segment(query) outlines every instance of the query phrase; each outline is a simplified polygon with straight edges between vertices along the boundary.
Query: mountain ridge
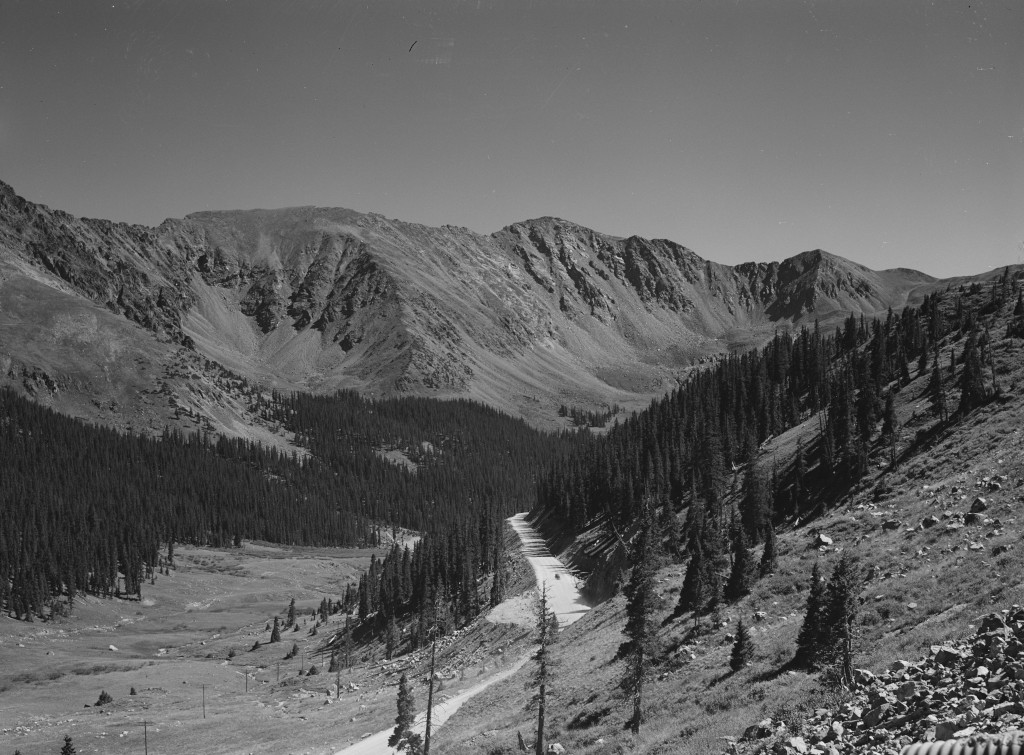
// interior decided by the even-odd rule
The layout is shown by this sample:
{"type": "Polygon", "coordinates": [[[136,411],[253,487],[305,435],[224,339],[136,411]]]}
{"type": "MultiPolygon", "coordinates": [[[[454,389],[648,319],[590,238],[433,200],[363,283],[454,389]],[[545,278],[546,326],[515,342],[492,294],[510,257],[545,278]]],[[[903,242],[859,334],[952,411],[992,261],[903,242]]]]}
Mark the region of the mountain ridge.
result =
{"type": "MultiPolygon", "coordinates": [[[[487,236],[450,225],[436,228],[342,208],[311,207],[197,212],[150,227],[75,217],[25,200],[4,183],[0,188],[2,275],[10,292],[27,287],[50,301],[49,311],[98,306],[106,328],[109,313],[127,319],[147,333],[137,336],[161,344],[204,374],[206,397],[182,402],[222,433],[251,422],[243,407],[224,410],[233,397],[216,388],[207,361],[268,388],[321,392],[350,387],[372,395],[412,394],[477,399],[550,428],[558,405],[638,407],[677,384],[691,367],[717,354],[762,343],[776,330],[817,319],[826,327],[853,313],[868,315],[903,306],[937,282],[917,271],[877,271],[817,249],[781,261],[722,266],[671,240],[612,236],[551,216],[513,223],[487,236]]],[[[24,346],[8,351],[7,360],[64,373],[61,354],[26,361],[24,346]]],[[[169,418],[151,411],[142,422],[154,429],[169,418]]],[[[153,357],[152,373],[166,372],[167,356],[153,357]]],[[[6,369],[6,383],[20,385],[18,370],[6,369]]],[[[103,372],[103,360],[94,354],[89,372],[103,372]]]]}

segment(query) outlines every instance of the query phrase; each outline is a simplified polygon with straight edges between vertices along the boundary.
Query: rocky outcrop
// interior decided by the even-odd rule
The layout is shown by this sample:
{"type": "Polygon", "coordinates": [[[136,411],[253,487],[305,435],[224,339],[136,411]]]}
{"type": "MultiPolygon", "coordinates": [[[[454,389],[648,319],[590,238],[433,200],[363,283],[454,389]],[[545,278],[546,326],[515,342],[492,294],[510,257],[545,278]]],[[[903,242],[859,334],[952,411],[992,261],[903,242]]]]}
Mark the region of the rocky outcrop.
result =
{"type": "Polygon", "coordinates": [[[898,755],[904,747],[916,743],[997,736],[1024,726],[1024,608],[1018,606],[983,618],[975,635],[968,640],[933,646],[928,657],[918,662],[896,661],[887,672],[877,675],[862,669],[854,673],[856,685],[852,698],[835,710],[820,709],[796,732],[767,720],[749,728],[738,752],[813,753],[828,755],[859,753],[866,755],[898,755]]]}

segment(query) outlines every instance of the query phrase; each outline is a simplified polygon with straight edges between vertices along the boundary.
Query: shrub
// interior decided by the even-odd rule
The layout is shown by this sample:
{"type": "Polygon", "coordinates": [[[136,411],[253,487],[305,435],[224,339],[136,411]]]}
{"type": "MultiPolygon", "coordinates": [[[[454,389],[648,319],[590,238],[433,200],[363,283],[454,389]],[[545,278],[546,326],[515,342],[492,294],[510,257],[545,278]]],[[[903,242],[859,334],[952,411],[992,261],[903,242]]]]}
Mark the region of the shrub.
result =
{"type": "Polygon", "coordinates": [[[95,706],[99,707],[112,702],[113,698],[109,694],[102,690],[101,693],[95,705],[95,706]]]}

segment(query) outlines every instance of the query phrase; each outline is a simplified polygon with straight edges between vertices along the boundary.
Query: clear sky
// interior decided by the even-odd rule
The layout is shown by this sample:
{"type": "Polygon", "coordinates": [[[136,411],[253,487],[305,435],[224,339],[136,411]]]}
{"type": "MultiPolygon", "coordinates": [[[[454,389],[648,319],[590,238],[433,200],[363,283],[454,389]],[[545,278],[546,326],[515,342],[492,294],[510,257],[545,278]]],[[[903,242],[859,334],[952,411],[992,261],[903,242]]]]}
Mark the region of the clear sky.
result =
{"type": "Polygon", "coordinates": [[[939,276],[973,273],[1024,260],[1024,4],[1017,0],[926,2],[907,0],[472,0],[274,0],[65,0],[0,0],[0,177],[25,197],[75,214],[148,224],[199,210],[305,205],[340,206],[433,225],[454,224],[489,233],[513,222],[543,215],[558,215],[610,234],[671,238],[718,262],[769,260],[820,247],[875,268],[914,267],[939,276]]]}

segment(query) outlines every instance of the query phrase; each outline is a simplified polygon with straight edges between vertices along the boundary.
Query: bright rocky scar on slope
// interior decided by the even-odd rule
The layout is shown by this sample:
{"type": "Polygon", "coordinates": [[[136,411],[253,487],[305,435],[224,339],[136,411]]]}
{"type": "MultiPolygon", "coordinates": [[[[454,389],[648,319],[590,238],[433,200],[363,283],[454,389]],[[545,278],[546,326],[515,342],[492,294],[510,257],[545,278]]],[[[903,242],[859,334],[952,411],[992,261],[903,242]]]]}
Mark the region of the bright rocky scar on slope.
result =
{"type": "Polygon", "coordinates": [[[255,387],[323,392],[348,387],[380,396],[400,393],[477,399],[545,426],[557,425],[557,406],[640,406],[675,385],[693,365],[728,351],[762,343],[779,327],[819,320],[827,328],[851,312],[868,315],[915,301],[936,284],[927,275],[903,270],[876,272],[821,251],[805,252],[783,262],[720,266],[671,241],[613,237],[552,217],[517,223],[488,236],[449,226],[433,228],[344,209],[304,208],[198,213],[151,228],[74,217],[25,200],[0,183],[0,289],[9,305],[0,310],[0,365],[5,382],[74,415],[151,430],[166,425],[205,426],[230,435],[271,436],[253,408],[255,387]],[[145,397],[141,386],[157,384],[164,393],[145,397]]]}

